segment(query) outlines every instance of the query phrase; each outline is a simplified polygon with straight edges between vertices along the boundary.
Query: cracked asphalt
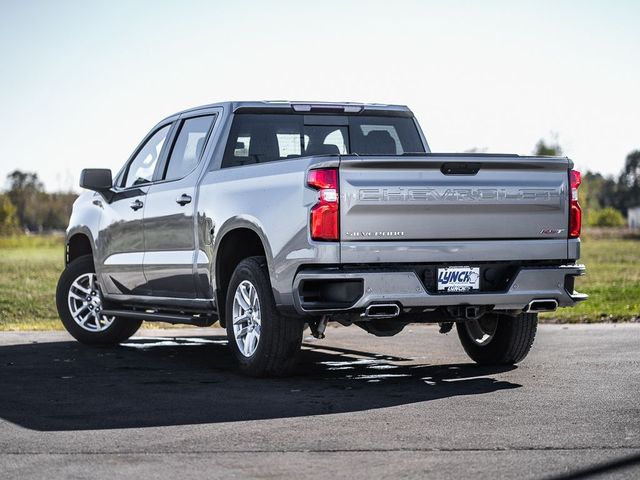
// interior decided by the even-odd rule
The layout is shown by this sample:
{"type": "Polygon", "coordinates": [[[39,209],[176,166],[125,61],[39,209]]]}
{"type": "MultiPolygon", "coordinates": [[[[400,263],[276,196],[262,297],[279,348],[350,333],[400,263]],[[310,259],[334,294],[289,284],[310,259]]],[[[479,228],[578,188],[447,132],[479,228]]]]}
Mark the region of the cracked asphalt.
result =
{"type": "Polygon", "coordinates": [[[118,348],[95,348],[79,345],[63,332],[0,332],[0,478],[271,478],[284,476],[327,479],[412,478],[640,478],[640,324],[594,325],[542,325],[530,356],[516,368],[488,368],[471,365],[454,334],[440,335],[434,326],[410,326],[394,338],[376,338],[355,327],[328,328],[326,340],[306,339],[296,375],[285,379],[251,379],[238,375],[231,363],[222,329],[146,330],[118,348]]]}

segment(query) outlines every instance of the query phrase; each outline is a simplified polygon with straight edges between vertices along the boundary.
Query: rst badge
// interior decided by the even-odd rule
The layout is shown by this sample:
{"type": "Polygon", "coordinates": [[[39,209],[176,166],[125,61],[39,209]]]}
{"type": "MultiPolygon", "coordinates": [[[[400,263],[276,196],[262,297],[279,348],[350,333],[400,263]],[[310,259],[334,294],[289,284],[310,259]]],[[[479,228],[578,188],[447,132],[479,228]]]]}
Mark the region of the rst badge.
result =
{"type": "Polygon", "coordinates": [[[479,289],[480,271],[480,267],[458,266],[453,267],[439,268],[437,272],[438,276],[437,281],[437,285],[438,291],[453,292],[462,292],[479,289]]]}

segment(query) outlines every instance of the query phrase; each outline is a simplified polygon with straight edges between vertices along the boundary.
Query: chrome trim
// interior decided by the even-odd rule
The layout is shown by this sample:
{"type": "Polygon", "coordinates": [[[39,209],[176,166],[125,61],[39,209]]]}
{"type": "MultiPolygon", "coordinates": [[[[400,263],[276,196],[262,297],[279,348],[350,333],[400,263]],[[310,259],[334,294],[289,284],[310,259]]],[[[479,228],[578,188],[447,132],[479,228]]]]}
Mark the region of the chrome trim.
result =
{"type": "Polygon", "coordinates": [[[557,300],[553,299],[537,299],[531,301],[526,308],[524,312],[530,313],[550,311],[555,311],[558,306],[557,300]],[[543,304],[547,304],[549,303],[553,304],[553,307],[549,308],[548,307],[538,308],[533,308],[537,305],[543,304]]]}
{"type": "Polygon", "coordinates": [[[364,317],[369,318],[393,318],[399,316],[400,312],[400,308],[397,304],[393,303],[387,304],[374,304],[367,306],[363,315],[364,317]],[[371,313],[371,310],[375,308],[389,308],[394,307],[394,314],[387,314],[383,313],[379,314],[371,313]]]}
{"type": "Polygon", "coordinates": [[[107,257],[103,263],[104,266],[113,265],[135,265],[140,266],[143,264],[144,256],[144,252],[129,252],[125,253],[119,253],[113,254],[107,257]]]}
{"type": "Polygon", "coordinates": [[[144,253],[143,264],[145,266],[168,265],[192,265],[195,253],[195,250],[183,250],[181,251],[177,250],[173,251],[167,250],[165,251],[148,251],[144,253]]]}

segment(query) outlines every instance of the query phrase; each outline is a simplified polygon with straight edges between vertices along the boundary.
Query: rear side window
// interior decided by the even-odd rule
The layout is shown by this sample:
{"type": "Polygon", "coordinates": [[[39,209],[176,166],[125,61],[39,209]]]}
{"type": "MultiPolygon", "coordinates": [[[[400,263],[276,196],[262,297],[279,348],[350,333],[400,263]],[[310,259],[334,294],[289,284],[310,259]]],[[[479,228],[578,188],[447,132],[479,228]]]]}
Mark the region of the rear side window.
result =
{"type": "Polygon", "coordinates": [[[407,153],[424,153],[424,148],[413,119],[403,117],[349,116],[334,117],[294,114],[235,114],[223,160],[222,168],[314,155],[344,155],[352,153],[374,155],[401,155],[407,153]]]}
{"type": "Polygon", "coordinates": [[[208,133],[213,122],[214,116],[209,114],[208,116],[189,118],[183,121],[169,157],[168,163],[164,177],[167,180],[174,180],[182,178],[194,169],[199,162],[203,152],[208,133]]]}
{"type": "Polygon", "coordinates": [[[233,122],[223,161],[223,167],[239,166],[249,164],[269,162],[286,158],[300,156],[302,150],[300,136],[302,125],[302,119],[294,115],[236,115],[233,122]]]}

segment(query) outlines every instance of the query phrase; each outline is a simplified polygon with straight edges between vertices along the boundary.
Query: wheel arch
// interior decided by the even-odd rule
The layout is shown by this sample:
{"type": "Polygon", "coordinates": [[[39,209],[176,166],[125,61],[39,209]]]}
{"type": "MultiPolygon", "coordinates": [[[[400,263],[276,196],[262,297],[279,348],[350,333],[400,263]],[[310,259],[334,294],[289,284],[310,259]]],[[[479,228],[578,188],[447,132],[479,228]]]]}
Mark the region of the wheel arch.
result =
{"type": "Polygon", "coordinates": [[[73,261],[83,255],[92,255],[95,263],[95,246],[92,240],[90,233],[86,230],[82,228],[78,228],[71,231],[67,234],[65,245],[65,265],[67,265],[73,261]]]}
{"type": "Polygon", "coordinates": [[[227,288],[234,270],[243,259],[254,256],[265,256],[270,279],[272,279],[273,272],[272,267],[272,253],[263,230],[255,223],[245,219],[239,219],[222,229],[217,239],[215,251],[214,279],[216,300],[220,322],[224,327],[225,303],[227,288]]]}

